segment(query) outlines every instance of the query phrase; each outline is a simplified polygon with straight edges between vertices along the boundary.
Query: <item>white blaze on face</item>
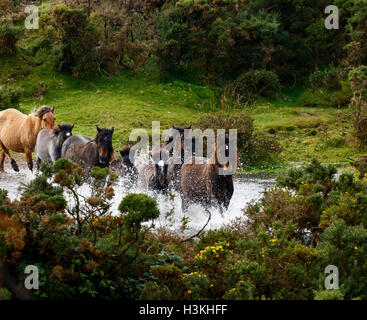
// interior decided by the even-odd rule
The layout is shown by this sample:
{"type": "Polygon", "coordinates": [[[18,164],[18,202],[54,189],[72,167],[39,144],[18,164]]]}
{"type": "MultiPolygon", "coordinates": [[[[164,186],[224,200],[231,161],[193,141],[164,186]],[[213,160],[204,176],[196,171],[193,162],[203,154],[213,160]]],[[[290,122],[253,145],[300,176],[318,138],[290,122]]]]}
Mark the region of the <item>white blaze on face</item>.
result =
{"type": "Polygon", "coordinates": [[[66,135],[68,137],[71,135],[70,132],[67,132],[66,135]]]}
{"type": "Polygon", "coordinates": [[[158,163],[159,166],[162,167],[164,166],[164,161],[162,160],[161,159],[158,163]]]}

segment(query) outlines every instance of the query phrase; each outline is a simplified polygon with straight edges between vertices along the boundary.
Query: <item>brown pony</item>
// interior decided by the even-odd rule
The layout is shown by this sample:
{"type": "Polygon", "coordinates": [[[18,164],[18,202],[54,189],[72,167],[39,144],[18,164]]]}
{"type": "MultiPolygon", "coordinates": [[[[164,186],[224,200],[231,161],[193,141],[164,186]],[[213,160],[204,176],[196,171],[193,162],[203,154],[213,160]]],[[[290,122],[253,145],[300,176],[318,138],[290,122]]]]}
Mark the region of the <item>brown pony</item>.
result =
{"type": "Polygon", "coordinates": [[[0,144],[2,151],[0,158],[0,171],[4,171],[4,160],[6,155],[10,159],[12,167],[15,171],[19,171],[17,163],[10,155],[9,150],[20,153],[25,153],[29,169],[32,171],[33,169],[32,153],[34,150],[38,133],[43,129],[54,129],[54,123],[56,118],[54,114],[54,107],[42,106],[34,114],[26,115],[15,109],[7,109],[0,112],[0,144]]]}
{"type": "MultiPolygon", "coordinates": [[[[197,202],[207,206],[215,205],[217,204],[221,213],[223,212],[223,207],[227,210],[234,191],[233,178],[233,174],[227,175],[221,175],[219,171],[220,168],[229,170],[233,173],[233,169],[229,162],[223,165],[219,164],[218,159],[218,148],[216,143],[214,156],[210,159],[195,157],[184,163],[181,170],[180,189],[181,189],[182,207],[183,211],[186,211],[191,201],[192,202],[197,202]]],[[[229,140],[226,137],[225,144],[225,150],[227,157],[229,140]]]]}
{"type": "MultiPolygon", "coordinates": [[[[164,143],[156,146],[152,149],[151,154],[153,154],[163,148],[169,151],[170,158],[166,161],[168,165],[167,176],[168,183],[173,187],[173,189],[178,191],[180,188],[180,178],[181,168],[184,162],[185,154],[187,147],[185,149],[185,140],[184,135],[185,129],[191,129],[191,125],[187,126],[181,127],[174,126],[168,130],[167,134],[164,138],[164,143]],[[178,155],[179,159],[175,159],[173,150],[180,150],[180,155],[178,155]],[[170,150],[168,147],[170,144],[170,150]]],[[[195,155],[195,136],[191,140],[191,156],[195,155]]]]}
{"type": "Polygon", "coordinates": [[[114,127],[110,129],[104,128],[100,129],[97,125],[97,134],[94,139],[81,135],[74,135],[67,139],[63,144],[60,157],[69,159],[86,167],[90,171],[93,166],[104,167],[109,167],[113,153],[112,138],[114,127]]]}

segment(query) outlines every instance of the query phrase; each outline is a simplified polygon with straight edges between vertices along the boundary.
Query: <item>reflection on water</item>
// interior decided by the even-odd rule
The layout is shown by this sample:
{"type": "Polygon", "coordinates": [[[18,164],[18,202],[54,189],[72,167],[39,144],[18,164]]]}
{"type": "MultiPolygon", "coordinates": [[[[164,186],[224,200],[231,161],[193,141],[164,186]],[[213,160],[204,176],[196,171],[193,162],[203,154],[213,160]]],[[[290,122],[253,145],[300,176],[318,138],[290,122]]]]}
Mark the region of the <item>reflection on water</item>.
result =
{"type": "MultiPolygon", "coordinates": [[[[183,217],[188,217],[188,234],[191,234],[201,229],[205,224],[208,218],[208,214],[200,205],[192,205],[185,214],[181,210],[181,199],[178,193],[172,200],[170,197],[144,190],[139,189],[136,187],[130,188],[126,188],[126,181],[120,180],[115,189],[115,195],[112,210],[113,213],[118,213],[117,208],[123,197],[130,193],[146,193],[156,198],[161,214],[155,223],[156,227],[165,227],[174,230],[178,230],[180,226],[183,217]]],[[[237,217],[243,216],[242,210],[249,202],[258,200],[261,196],[265,188],[275,185],[275,180],[271,178],[259,177],[236,177],[234,187],[234,193],[229,206],[228,210],[221,215],[214,207],[210,209],[211,215],[211,219],[206,229],[215,229],[220,227],[237,217]]],[[[21,194],[20,188],[22,184],[30,182],[35,176],[28,170],[22,170],[19,172],[8,172],[0,173],[0,188],[8,190],[8,195],[11,200],[19,199],[21,194]]],[[[85,186],[80,189],[84,194],[88,194],[88,190],[85,186]]]]}

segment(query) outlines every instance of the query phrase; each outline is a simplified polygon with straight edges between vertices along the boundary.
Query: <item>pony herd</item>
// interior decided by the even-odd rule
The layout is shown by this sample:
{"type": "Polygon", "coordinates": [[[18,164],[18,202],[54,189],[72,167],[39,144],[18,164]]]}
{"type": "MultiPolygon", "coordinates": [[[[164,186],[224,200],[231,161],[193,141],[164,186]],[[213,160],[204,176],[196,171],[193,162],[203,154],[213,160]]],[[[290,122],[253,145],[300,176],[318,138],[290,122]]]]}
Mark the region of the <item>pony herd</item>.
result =
{"type": "MultiPolygon", "coordinates": [[[[73,135],[72,131],[75,125],[62,123],[55,126],[55,107],[43,106],[30,115],[25,115],[15,109],[6,109],[0,113],[0,146],[2,150],[0,158],[0,171],[4,170],[4,160],[7,156],[14,171],[20,171],[16,162],[11,156],[9,150],[20,153],[25,153],[28,166],[31,171],[33,170],[32,152],[36,153],[37,171],[43,161],[53,163],[60,158],[66,158],[81,165],[89,172],[93,166],[106,167],[121,177],[127,177],[129,181],[143,188],[165,193],[171,190],[180,192],[182,201],[182,209],[186,210],[191,203],[199,203],[205,206],[217,206],[221,212],[228,207],[234,190],[233,185],[233,175],[221,175],[220,170],[223,166],[218,161],[218,152],[217,143],[213,156],[209,159],[195,156],[195,138],[192,138],[192,145],[188,149],[184,142],[184,131],[192,127],[172,127],[165,138],[164,143],[153,148],[150,153],[150,160],[140,171],[134,166],[131,147],[125,147],[119,151],[120,156],[115,159],[112,143],[114,128],[109,129],[96,126],[97,132],[93,139],[83,135],[73,135]],[[179,160],[175,161],[172,151],[167,145],[178,142],[178,147],[181,151],[181,156],[179,160]],[[190,161],[185,161],[185,154],[190,151],[190,161]]],[[[225,138],[225,150],[228,150],[228,138],[225,138]]]]}

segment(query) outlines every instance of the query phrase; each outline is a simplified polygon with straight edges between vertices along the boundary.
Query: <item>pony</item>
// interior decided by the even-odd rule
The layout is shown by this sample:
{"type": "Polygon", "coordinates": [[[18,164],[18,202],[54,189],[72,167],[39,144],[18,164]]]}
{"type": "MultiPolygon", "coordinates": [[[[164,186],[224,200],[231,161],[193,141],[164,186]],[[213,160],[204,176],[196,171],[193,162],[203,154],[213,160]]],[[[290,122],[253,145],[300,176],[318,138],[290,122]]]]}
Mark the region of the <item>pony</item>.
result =
{"type": "Polygon", "coordinates": [[[61,157],[69,159],[86,167],[90,171],[94,165],[102,168],[109,167],[113,152],[112,141],[112,137],[114,130],[114,126],[110,129],[104,128],[101,129],[96,125],[97,133],[94,139],[88,137],[83,135],[74,135],[65,141],[62,146],[61,157]]]}
{"type": "MultiPolygon", "coordinates": [[[[185,129],[191,129],[191,125],[183,127],[173,126],[169,130],[167,134],[164,138],[164,143],[154,147],[151,153],[157,152],[163,148],[169,151],[169,158],[167,161],[168,167],[167,174],[167,178],[169,183],[174,190],[178,191],[180,187],[179,186],[181,168],[185,158],[185,142],[184,135],[185,129]],[[174,150],[180,150],[180,159],[176,159],[174,156],[174,150]]],[[[195,155],[195,137],[193,137],[191,141],[192,142],[191,149],[191,156],[195,155]]]]}
{"type": "Polygon", "coordinates": [[[5,155],[11,161],[11,165],[14,171],[19,171],[19,168],[15,160],[10,155],[9,150],[20,153],[25,153],[28,167],[33,172],[33,167],[32,154],[34,150],[38,133],[43,129],[54,129],[54,125],[56,118],[54,114],[55,109],[54,107],[42,106],[36,112],[29,115],[26,115],[15,109],[7,109],[0,112],[0,146],[2,150],[0,158],[0,171],[4,171],[4,165],[5,155]]]}
{"type": "Polygon", "coordinates": [[[127,146],[120,150],[119,151],[121,158],[113,160],[110,164],[110,170],[120,176],[129,176],[133,179],[136,179],[138,172],[136,168],[132,162],[131,163],[130,156],[131,148],[127,146]]]}
{"type": "Polygon", "coordinates": [[[52,130],[50,129],[45,129],[41,130],[38,134],[36,143],[35,150],[37,161],[36,160],[37,170],[41,169],[40,168],[41,162],[44,161],[51,163],[53,163],[61,157],[61,152],[62,146],[66,139],[72,136],[72,130],[75,126],[72,124],[60,124],[52,130]]]}
{"type": "Polygon", "coordinates": [[[167,174],[168,166],[167,161],[169,157],[169,153],[163,146],[159,149],[155,149],[151,156],[154,162],[146,165],[145,165],[139,173],[138,178],[138,185],[141,187],[162,192],[167,191],[169,182],[167,178],[167,174]]]}
{"type": "MultiPolygon", "coordinates": [[[[234,191],[233,174],[221,175],[219,169],[229,170],[230,172],[234,171],[229,162],[223,165],[218,162],[218,147],[216,142],[215,147],[215,151],[211,159],[201,158],[203,157],[193,157],[182,165],[180,183],[180,188],[182,203],[182,210],[186,211],[190,203],[196,202],[205,206],[218,205],[221,214],[223,212],[223,208],[227,210],[234,191]]],[[[225,143],[225,151],[227,157],[229,153],[228,146],[229,140],[226,136],[225,143]]]]}

